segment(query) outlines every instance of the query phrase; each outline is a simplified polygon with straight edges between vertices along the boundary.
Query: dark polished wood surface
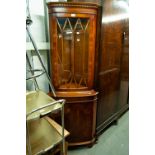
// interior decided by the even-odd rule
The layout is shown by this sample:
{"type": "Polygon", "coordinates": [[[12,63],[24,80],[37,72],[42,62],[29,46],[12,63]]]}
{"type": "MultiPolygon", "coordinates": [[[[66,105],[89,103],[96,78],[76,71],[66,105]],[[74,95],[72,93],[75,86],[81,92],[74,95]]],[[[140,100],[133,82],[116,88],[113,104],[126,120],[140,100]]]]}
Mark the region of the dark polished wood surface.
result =
{"type": "Polygon", "coordinates": [[[76,144],[76,145],[86,144],[90,144],[95,141],[95,135],[96,121],[96,117],[94,117],[96,114],[96,102],[97,98],[95,95],[94,97],[90,97],[76,98],[77,99],[71,98],[67,98],[66,97],[67,101],[65,108],[65,124],[66,128],[70,130],[71,136],[66,139],[70,142],[69,146],[76,144]]]}
{"type": "Polygon", "coordinates": [[[100,5],[102,4],[102,0],[67,0],[70,2],[81,2],[94,3],[100,5]]]}
{"type": "MultiPolygon", "coordinates": [[[[128,38],[129,34],[128,27],[128,1],[122,0],[106,0],[102,1],[98,0],[85,0],[82,2],[92,2],[98,4],[102,6],[102,11],[99,16],[101,17],[100,21],[101,27],[98,26],[97,31],[99,32],[98,37],[98,42],[100,42],[98,53],[98,62],[96,62],[96,71],[95,82],[94,86],[99,93],[98,97],[97,110],[97,129],[96,127],[97,134],[100,134],[103,129],[109,124],[118,118],[120,114],[122,114],[128,107],[129,83],[129,45],[128,38]]],[[[71,0],[76,2],[80,2],[83,0],[71,0]]]]}
{"type": "MultiPolygon", "coordinates": [[[[95,142],[96,138],[96,117],[97,99],[97,95],[98,93],[93,90],[89,90],[91,91],[85,91],[69,92],[65,92],[57,91],[56,94],[57,95],[56,99],[64,98],[66,100],[65,107],[65,129],[69,131],[70,132],[70,136],[67,139],[68,143],[69,141],[69,146],[87,145],[91,145],[95,142]]],[[[53,118],[59,122],[60,122],[60,117],[56,115],[52,115],[52,119],[53,118]]]]}
{"type": "MultiPolygon", "coordinates": [[[[124,34],[125,28],[128,25],[127,22],[125,27],[125,22],[127,17],[127,12],[128,6],[126,1],[105,0],[102,5],[103,7],[102,15],[101,38],[101,47],[99,52],[100,54],[99,66],[99,70],[98,77],[99,77],[98,84],[99,97],[98,101],[97,114],[97,134],[101,134],[99,133],[110,123],[116,119],[120,110],[126,106],[128,98],[128,62],[128,49],[125,44],[127,45],[125,37],[124,39],[124,34]],[[124,82],[124,78],[126,78],[126,82],[124,82]]],[[[127,32],[125,36],[126,38],[127,36],[127,32]]]]}
{"type": "MultiPolygon", "coordinates": [[[[65,97],[67,101],[65,113],[66,113],[67,126],[65,127],[72,133],[69,139],[70,145],[77,145],[90,144],[95,139],[90,137],[90,133],[97,134],[97,135],[101,134],[104,128],[112,122],[118,119],[118,118],[128,107],[129,85],[129,32],[128,27],[129,23],[128,18],[128,5],[127,0],[70,0],[70,4],[74,4],[72,6],[73,8],[69,10],[77,13],[83,11],[83,13],[88,14],[94,14],[96,22],[96,40],[93,40],[96,42],[95,47],[95,53],[93,61],[93,71],[90,75],[92,83],[90,81],[89,87],[85,89],[78,89],[78,91],[90,91],[90,89],[94,89],[95,91],[99,92],[98,97],[97,103],[92,101],[92,98],[96,98],[94,95],[85,97],[86,94],[80,97],[75,98],[76,95],[72,92],[72,94],[67,95],[64,90],[56,89],[60,92],[57,93],[59,97],[65,97]],[[86,128],[84,123],[83,125],[79,125],[82,120],[82,116],[86,116],[84,122],[89,122],[86,128]],[[96,120],[96,132],[92,131],[92,117],[94,122],[94,124],[96,120]],[[93,110],[95,115],[96,104],[97,106],[97,112],[96,116],[90,114],[86,115],[84,114],[89,112],[93,110]],[[77,9],[74,5],[79,4],[81,9],[77,9]],[[76,118],[78,123],[72,124],[75,120],[76,118]],[[80,132],[84,132],[80,137],[78,133],[80,132]],[[82,104],[82,100],[88,100],[82,104]],[[88,126],[90,127],[89,131],[87,130],[88,126]],[[88,101],[91,97],[91,102],[88,101]],[[73,102],[77,100],[80,102],[73,102]],[[88,134],[86,137],[86,132],[88,134]],[[85,108],[89,108],[86,110],[85,108]],[[78,114],[80,113],[83,115],[78,114]],[[84,125],[84,128],[82,127],[84,125]]],[[[58,8],[50,8],[48,13],[55,12],[61,12],[64,16],[67,9],[64,5],[64,9],[58,8]]],[[[53,74],[57,73],[57,71],[54,71],[53,74]]],[[[53,26],[54,29],[57,28],[53,26]]],[[[52,36],[52,31],[50,31],[52,36]]],[[[55,81],[58,79],[56,77],[55,81]]],[[[52,28],[52,21],[51,26],[52,28]]],[[[91,61],[88,62],[92,63],[91,61]]]]}
{"type": "MultiPolygon", "coordinates": [[[[51,66],[51,72],[53,76],[53,81],[52,81],[56,90],[72,90],[83,89],[87,90],[93,88],[94,80],[94,72],[95,54],[96,32],[97,5],[78,3],[50,3],[48,4],[49,8],[50,28],[51,43],[50,41],[51,49],[51,59],[52,57],[51,66]],[[75,34],[80,32],[76,30],[71,21],[74,18],[71,16],[75,16],[74,19],[85,19],[89,19],[89,23],[88,30],[85,30],[87,34],[84,34],[84,36],[89,35],[87,40],[84,40],[84,44],[81,40],[83,39],[81,37],[79,40],[81,44],[79,46],[78,43],[78,39],[76,39],[75,34]],[[74,34],[70,36],[71,38],[70,42],[65,41],[63,37],[63,39],[60,44],[58,39],[60,35],[57,29],[57,23],[60,18],[63,18],[69,21],[70,21],[72,27],[70,32],[74,34]],[[82,58],[84,52],[85,56],[84,57],[85,59],[84,63],[82,62],[83,56],[82,58]],[[81,81],[86,83],[81,85],[81,81]],[[81,51],[82,51],[81,55],[79,55],[80,50],[81,51]],[[60,53],[59,52],[60,47],[61,48],[60,53]],[[86,49],[83,51],[81,50],[86,49]],[[80,8],[80,13],[79,11],[80,8]],[[80,48],[83,47],[82,49],[80,48]]],[[[61,31],[65,31],[64,25],[61,31]]],[[[65,40],[69,40],[69,38],[65,40]]]]}
{"type": "MultiPolygon", "coordinates": [[[[121,65],[120,82],[120,90],[119,103],[117,108],[117,112],[118,111],[122,111],[120,110],[128,104],[129,90],[129,20],[127,19],[125,20],[124,21],[123,41],[123,45],[122,58],[121,65]]],[[[123,112],[119,112],[121,113],[123,112]]]]}
{"type": "Polygon", "coordinates": [[[65,110],[65,128],[70,132],[70,136],[67,139],[69,146],[86,145],[91,145],[95,142],[96,136],[96,119],[97,97],[97,93],[94,89],[95,66],[96,58],[96,35],[98,32],[96,31],[98,15],[97,16],[98,9],[98,5],[93,3],[62,3],[58,3],[48,3],[49,13],[50,32],[51,58],[51,64],[52,82],[55,88],[57,97],[56,99],[61,98],[66,99],[65,110]]]}

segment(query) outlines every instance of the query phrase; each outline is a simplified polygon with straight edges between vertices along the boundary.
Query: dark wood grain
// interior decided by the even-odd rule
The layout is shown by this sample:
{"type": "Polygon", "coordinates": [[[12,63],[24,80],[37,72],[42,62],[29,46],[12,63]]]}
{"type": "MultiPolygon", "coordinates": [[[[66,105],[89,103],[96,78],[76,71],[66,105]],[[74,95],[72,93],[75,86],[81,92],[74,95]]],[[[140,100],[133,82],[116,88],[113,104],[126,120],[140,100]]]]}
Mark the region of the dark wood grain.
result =
{"type": "MultiPolygon", "coordinates": [[[[66,100],[65,109],[65,129],[69,131],[70,132],[70,136],[67,139],[68,143],[69,141],[69,146],[88,145],[92,144],[95,142],[96,138],[96,117],[97,99],[97,95],[98,93],[93,90],[89,90],[91,91],[84,91],[74,92],[76,91],[68,92],[63,92],[57,91],[56,94],[57,95],[56,99],[64,98],[66,100]]],[[[56,115],[55,115],[50,116],[59,122],[60,122],[60,117],[56,115]]]]}
{"type": "MultiPolygon", "coordinates": [[[[67,120],[66,125],[67,129],[71,132],[69,139],[69,145],[81,145],[93,143],[95,137],[90,134],[99,135],[109,124],[117,119],[128,108],[129,86],[129,32],[128,27],[129,23],[127,15],[128,11],[128,6],[127,1],[115,0],[71,0],[67,3],[49,3],[49,15],[61,16],[65,17],[69,16],[73,12],[77,14],[81,18],[86,17],[92,19],[90,33],[91,35],[88,46],[90,47],[90,54],[88,58],[89,73],[88,83],[88,87],[81,87],[73,89],[60,89],[57,83],[60,74],[56,67],[57,58],[56,53],[55,47],[57,46],[57,41],[51,41],[51,51],[55,51],[55,52],[51,52],[52,62],[51,64],[52,68],[52,72],[53,82],[57,91],[57,95],[61,98],[61,97],[66,98],[67,102],[65,111],[66,115],[65,119],[67,120]],[[97,102],[94,95],[92,94],[87,96],[87,92],[91,91],[93,89],[94,92],[99,92],[97,102]],[[86,124],[80,125],[80,120],[81,122],[84,115],[86,124]],[[94,129],[94,125],[91,124],[96,124],[96,132],[94,129]],[[89,112],[93,110],[93,117],[89,112]],[[76,118],[78,123],[73,123],[76,118]],[[97,115],[95,110],[97,104],[97,115]],[[92,101],[94,97],[95,101],[92,101]],[[88,125],[90,129],[88,131],[88,125]],[[79,135],[80,132],[81,138],[79,135]],[[88,107],[88,109],[84,108],[88,107]]],[[[50,20],[51,25],[50,28],[53,29],[57,29],[54,21],[50,20]]],[[[52,39],[55,40],[55,31],[51,30],[50,33],[52,39]]],[[[74,62],[78,63],[83,61],[76,59],[74,62]]],[[[80,63],[75,68],[81,67],[80,63]]],[[[79,48],[80,50],[83,48],[79,48]]]]}
{"type": "Polygon", "coordinates": [[[117,110],[119,113],[120,116],[124,111],[127,108],[128,108],[129,86],[129,19],[126,19],[125,21],[124,19],[123,35],[123,46],[121,65],[120,82],[120,90],[119,103],[117,107],[117,110]],[[124,108],[124,107],[127,107],[125,109],[124,108]],[[123,111],[122,109],[123,109],[124,109],[123,111]]]}
{"type": "MultiPolygon", "coordinates": [[[[51,43],[50,41],[51,49],[51,55],[52,59],[51,64],[51,72],[53,76],[53,81],[52,81],[56,89],[60,89],[58,90],[64,89],[68,88],[66,89],[77,89],[76,85],[75,88],[71,82],[71,84],[70,86],[67,82],[67,86],[60,87],[58,83],[62,73],[61,72],[58,65],[59,59],[57,58],[59,58],[57,50],[58,45],[57,38],[57,29],[56,18],[58,17],[62,17],[67,18],[71,17],[71,13],[76,14],[76,18],[87,18],[90,20],[89,25],[90,23],[89,30],[89,40],[87,41],[89,49],[88,56],[87,55],[88,59],[88,78],[87,85],[89,86],[83,87],[83,88],[79,86],[78,89],[89,89],[93,88],[94,80],[94,73],[95,53],[96,33],[96,16],[97,12],[96,7],[95,5],[89,5],[91,4],[85,5],[80,3],[76,4],[72,3],[49,3],[49,9],[50,23],[50,27],[51,43]],[[79,14],[79,9],[77,6],[81,7],[82,5],[83,7],[84,8],[80,8],[80,12],[79,14]],[[60,10],[57,10],[58,7],[60,10]],[[87,14],[85,13],[86,11],[87,13],[87,14]],[[59,13],[62,12],[64,13],[59,13]]],[[[81,57],[80,56],[78,60],[78,57],[75,58],[73,54],[71,54],[71,59],[72,59],[71,63],[77,64],[80,65],[80,61],[81,57]],[[76,63],[73,62],[75,61],[76,63]]],[[[64,57],[65,60],[66,58],[66,63],[71,60],[64,57]]],[[[80,47],[79,49],[75,49],[78,51],[80,51],[80,47]]]]}
{"type": "MultiPolygon", "coordinates": [[[[113,121],[117,119],[119,115],[120,110],[121,114],[127,107],[128,93],[128,57],[128,53],[127,55],[129,48],[125,47],[127,43],[123,39],[124,31],[125,27],[125,23],[126,17],[125,19],[126,8],[123,8],[121,4],[120,6],[120,1],[109,0],[105,0],[102,5],[103,8],[102,11],[101,42],[100,51],[99,50],[100,56],[99,62],[98,83],[98,87],[99,95],[98,99],[97,116],[97,134],[100,134],[105,127],[113,121]],[[126,79],[126,82],[124,82],[124,79],[126,79]]],[[[127,3],[125,2],[121,1],[125,4],[127,3]]],[[[126,25],[127,27],[127,22],[126,25]]]]}
{"type": "MultiPolygon", "coordinates": [[[[91,145],[95,142],[96,138],[96,119],[97,97],[98,93],[94,90],[95,80],[96,67],[97,53],[97,42],[96,35],[98,34],[97,27],[98,15],[98,11],[99,5],[92,3],[80,3],[74,2],[66,3],[57,3],[48,3],[49,13],[50,32],[51,58],[51,63],[52,82],[54,85],[56,91],[57,99],[62,98],[66,99],[65,110],[65,128],[70,132],[70,136],[67,139],[69,146],[86,145],[91,145]],[[76,31],[76,25],[79,19],[82,26],[82,21],[86,21],[86,25],[83,25],[81,30],[76,31]],[[65,27],[66,25],[58,22],[60,18],[64,20],[70,25],[67,30],[71,31],[65,31],[65,27]],[[68,32],[72,35],[69,36],[65,36],[66,32],[68,32]],[[63,36],[63,40],[58,40],[59,36],[63,36]],[[74,26],[73,20],[76,19],[76,23],[74,26]],[[61,30],[61,24],[64,26],[61,30]],[[79,36],[75,34],[80,34],[79,36]],[[66,37],[66,41],[64,38],[66,37]]],[[[54,116],[56,121],[60,122],[59,117],[54,116]]]]}

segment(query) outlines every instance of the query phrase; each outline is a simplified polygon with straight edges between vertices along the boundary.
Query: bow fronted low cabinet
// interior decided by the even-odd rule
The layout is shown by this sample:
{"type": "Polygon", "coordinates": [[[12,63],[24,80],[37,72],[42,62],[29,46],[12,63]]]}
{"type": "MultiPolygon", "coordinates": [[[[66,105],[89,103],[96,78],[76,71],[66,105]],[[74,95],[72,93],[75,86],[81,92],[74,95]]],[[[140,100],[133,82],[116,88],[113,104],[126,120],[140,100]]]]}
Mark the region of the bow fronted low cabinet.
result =
{"type": "Polygon", "coordinates": [[[57,98],[62,98],[66,99],[65,112],[65,128],[70,132],[70,136],[68,138],[69,146],[82,145],[92,145],[95,141],[96,135],[95,131],[96,127],[96,114],[97,94],[99,93],[94,90],[96,66],[97,52],[97,43],[96,39],[97,31],[98,7],[96,4],[86,3],[76,3],[54,2],[48,3],[49,18],[49,22],[51,55],[51,59],[50,63],[52,82],[55,88],[56,92],[57,98]]]}

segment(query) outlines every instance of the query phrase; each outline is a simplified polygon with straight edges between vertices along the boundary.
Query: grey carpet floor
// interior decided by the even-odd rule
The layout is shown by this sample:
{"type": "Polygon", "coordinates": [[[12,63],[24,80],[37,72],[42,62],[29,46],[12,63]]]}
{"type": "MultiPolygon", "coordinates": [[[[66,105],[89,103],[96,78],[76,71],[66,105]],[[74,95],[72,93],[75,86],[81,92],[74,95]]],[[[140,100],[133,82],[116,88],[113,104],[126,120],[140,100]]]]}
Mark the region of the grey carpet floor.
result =
{"type": "Polygon", "coordinates": [[[99,137],[98,142],[99,143],[95,144],[92,148],[85,147],[79,148],[73,150],[69,150],[68,153],[68,155],[129,155],[129,112],[127,112],[118,120],[118,124],[116,125],[112,125],[99,137]]]}

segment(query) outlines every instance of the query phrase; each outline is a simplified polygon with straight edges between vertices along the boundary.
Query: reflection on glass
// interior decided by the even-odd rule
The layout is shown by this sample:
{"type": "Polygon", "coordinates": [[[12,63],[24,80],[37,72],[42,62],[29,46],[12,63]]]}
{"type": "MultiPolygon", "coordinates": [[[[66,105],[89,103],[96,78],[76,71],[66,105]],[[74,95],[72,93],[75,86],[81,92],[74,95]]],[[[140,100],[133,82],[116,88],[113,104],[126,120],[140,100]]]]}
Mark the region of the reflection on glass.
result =
{"type": "Polygon", "coordinates": [[[66,89],[64,88],[71,89],[78,88],[82,89],[83,88],[87,88],[88,72],[88,58],[89,44],[88,46],[89,38],[89,19],[85,18],[57,18],[57,36],[58,61],[59,59],[58,66],[59,77],[58,82],[59,88],[66,89]]]}

